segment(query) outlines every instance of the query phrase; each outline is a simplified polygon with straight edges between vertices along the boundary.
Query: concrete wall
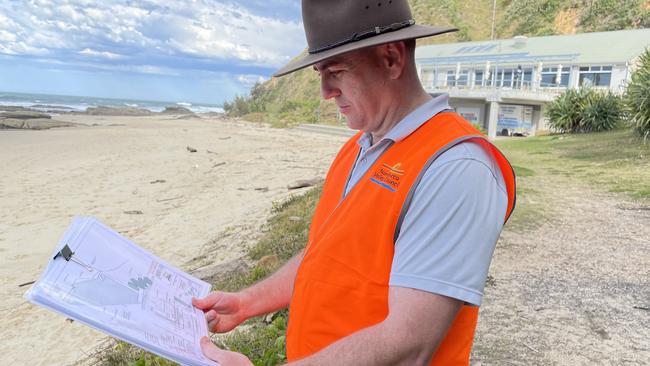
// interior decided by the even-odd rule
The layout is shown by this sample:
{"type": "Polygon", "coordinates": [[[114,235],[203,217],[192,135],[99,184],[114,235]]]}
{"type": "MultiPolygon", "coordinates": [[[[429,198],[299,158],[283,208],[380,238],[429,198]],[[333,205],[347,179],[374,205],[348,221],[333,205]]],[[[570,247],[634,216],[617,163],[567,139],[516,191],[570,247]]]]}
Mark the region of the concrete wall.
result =
{"type": "MultiPolygon", "coordinates": [[[[550,128],[548,124],[548,119],[545,114],[546,106],[540,106],[540,110],[535,113],[537,113],[537,117],[536,121],[537,121],[536,131],[535,133],[536,135],[549,133],[550,132],[550,128]]],[[[534,111],[534,118],[536,117],[534,111]]]]}
{"type": "Polygon", "coordinates": [[[571,67],[568,88],[578,88],[579,78],[579,66],[575,65],[571,67]]]}
{"type": "Polygon", "coordinates": [[[470,101],[466,100],[450,99],[450,105],[459,113],[464,113],[477,111],[478,115],[478,123],[482,126],[487,130],[487,123],[486,106],[484,102],[480,101],[470,101]]]}

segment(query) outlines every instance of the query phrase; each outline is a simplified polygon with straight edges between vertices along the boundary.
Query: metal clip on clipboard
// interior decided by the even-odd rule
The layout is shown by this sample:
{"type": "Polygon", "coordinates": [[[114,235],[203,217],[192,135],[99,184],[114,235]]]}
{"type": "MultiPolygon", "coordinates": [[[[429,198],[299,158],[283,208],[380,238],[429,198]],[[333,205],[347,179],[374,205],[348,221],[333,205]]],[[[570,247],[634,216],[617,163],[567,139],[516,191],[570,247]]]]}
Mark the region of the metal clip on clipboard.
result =
{"type": "Polygon", "coordinates": [[[93,272],[94,270],[91,266],[78,259],[74,257],[74,253],[68,245],[66,244],[53,258],[54,260],[58,258],[58,257],[62,257],[67,261],[71,261],[83,267],[90,272],[93,272]]]}

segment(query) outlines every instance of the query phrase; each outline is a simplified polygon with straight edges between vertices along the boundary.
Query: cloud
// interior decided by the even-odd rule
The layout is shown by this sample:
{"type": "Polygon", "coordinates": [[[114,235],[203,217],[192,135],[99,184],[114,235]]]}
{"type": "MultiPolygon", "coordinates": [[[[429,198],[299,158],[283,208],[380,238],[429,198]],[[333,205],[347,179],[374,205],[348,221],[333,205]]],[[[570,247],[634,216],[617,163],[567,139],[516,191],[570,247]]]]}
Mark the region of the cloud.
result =
{"type": "MultiPolygon", "coordinates": [[[[101,58],[111,61],[126,59],[121,55],[141,55],[167,63],[164,67],[174,67],[173,63],[181,59],[191,62],[207,64],[214,62],[261,66],[271,69],[279,67],[304,48],[304,37],[301,23],[297,20],[287,19],[288,10],[295,11],[295,4],[284,0],[265,2],[258,0],[248,0],[250,7],[259,11],[270,11],[275,5],[277,9],[285,9],[285,13],[257,14],[247,8],[246,4],[222,3],[205,0],[179,0],[171,2],[163,0],[123,1],[51,0],[0,2],[0,53],[29,56],[48,54],[58,55],[62,58],[101,58]]],[[[139,57],[127,57],[137,61],[139,57]]]]}
{"type": "Polygon", "coordinates": [[[16,35],[14,34],[4,30],[0,30],[0,41],[7,42],[15,42],[16,40],[16,35]]]}
{"type": "Polygon", "coordinates": [[[79,54],[84,55],[95,57],[111,59],[117,59],[122,58],[125,56],[106,51],[96,51],[89,48],[85,48],[84,50],[78,52],[79,54]]]}
{"type": "Polygon", "coordinates": [[[266,77],[261,75],[247,74],[239,74],[241,75],[237,75],[236,79],[239,83],[248,88],[252,87],[253,86],[257,83],[262,83],[269,79],[266,77]]]}

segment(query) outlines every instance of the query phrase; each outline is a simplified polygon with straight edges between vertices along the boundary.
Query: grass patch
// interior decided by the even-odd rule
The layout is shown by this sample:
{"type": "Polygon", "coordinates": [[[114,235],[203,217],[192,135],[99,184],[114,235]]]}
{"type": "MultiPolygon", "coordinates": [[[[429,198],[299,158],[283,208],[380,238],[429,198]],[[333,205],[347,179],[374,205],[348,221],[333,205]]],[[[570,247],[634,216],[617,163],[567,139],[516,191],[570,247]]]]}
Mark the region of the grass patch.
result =
{"type": "Polygon", "coordinates": [[[512,167],[514,170],[517,177],[525,177],[532,176],[536,173],[531,169],[527,168],[518,166],[516,165],[512,165],[512,167]]]}
{"type": "Polygon", "coordinates": [[[527,231],[536,229],[544,223],[554,218],[553,198],[562,190],[564,184],[586,184],[603,190],[622,193],[633,199],[650,199],[650,145],[645,143],[630,130],[616,130],[611,132],[591,133],[571,135],[556,135],[526,138],[499,139],[496,143],[509,159],[517,175],[517,203],[516,208],[506,227],[509,231],[527,231]]]}
{"type": "Polygon", "coordinates": [[[552,216],[551,209],[547,203],[549,201],[545,199],[545,192],[537,190],[531,187],[536,186],[535,181],[528,179],[533,175],[521,175],[517,174],[517,199],[515,208],[505,227],[511,231],[525,232],[534,230],[541,226],[544,222],[552,216]]]}
{"type": "MultiPolygon", "coordinates": [[[[274,205],[271,217],[263,228],[263,233],[256,244],[249,249],[247,257],[256,264],[247,270],[230,272],[217,282],[213,284],[213,288],[225,291],[236,291],[247,287],[264,278],[276,270],[303,248],[307,241],[312,215],[323,187],[317,187],[301,195],[294,196],[283,202],[274,205]]],[[[260,317],[251,319],[244,323],[244,330],[237,330],[219,339],[218,344],[223,348],[242,353],[248,356],[254,364],[268,366],[280,364],[286,362],[285,345],[285,337],[288,315],[286,310],[275,314],[271,322],[267,323],[260,317]]],[[[99,354],[95,363],[104,366],[169,366],[177,364],[120,341],[99,354]]]]}
{"type": "Polygon", "coordinates": [[[258,260],[265,256],[272,255],[276,255],[283,262],[289,259],[302,249],[306,243],[308,237],[311,220],[312,215],[321,193],[321,187],[309,191],[303,195],[293,197],[282,203],[274,205],[273,210],[273,215],[268,221],[264,234],[255,246],[250,250],[249,255],[251,259],[258,260]]]}
{"type": "MultiPolygon", "coordinates": [[[[630,130],[618,130],[610,132],[592,133],[572,135],[534,137],[525,139],[515,139],[501,140],[497,142],[512,162],[519,177],[530,177],[520,166],[542,175],[547,174],[565,176],[613,192],[626,192],[631,198],[650,198],[650,145],[645,143],[630,130]]],[[[551,193],[554,188],[561,189],[561,187],[546,187],[551,193]]]]}

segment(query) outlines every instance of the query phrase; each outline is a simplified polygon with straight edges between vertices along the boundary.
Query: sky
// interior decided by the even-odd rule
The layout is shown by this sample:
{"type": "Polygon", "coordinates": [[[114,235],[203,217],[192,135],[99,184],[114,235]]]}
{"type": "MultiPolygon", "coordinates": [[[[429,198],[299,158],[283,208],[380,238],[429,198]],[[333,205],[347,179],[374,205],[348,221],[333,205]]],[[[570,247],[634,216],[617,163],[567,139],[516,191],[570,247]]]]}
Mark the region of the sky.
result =
{"type": "Polygon", "coordinates": [[[88,96],[131,99],[220,104],[238,95],[245,95],[256,82],[267,80],[273,72],[301,52],[306,47],[299,0],[245,0],[241,1],[193,0],[0,0],[0,91],[88,96]]]}

